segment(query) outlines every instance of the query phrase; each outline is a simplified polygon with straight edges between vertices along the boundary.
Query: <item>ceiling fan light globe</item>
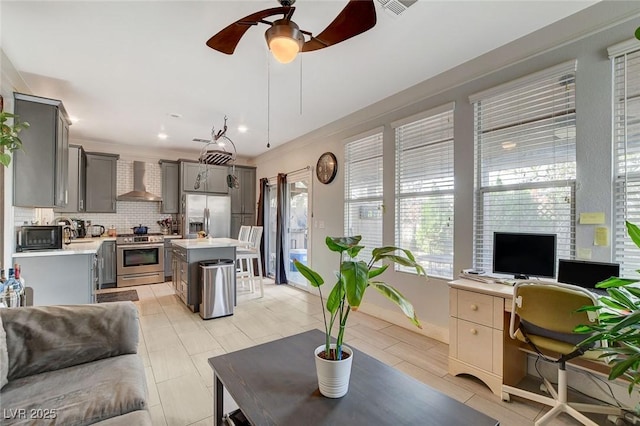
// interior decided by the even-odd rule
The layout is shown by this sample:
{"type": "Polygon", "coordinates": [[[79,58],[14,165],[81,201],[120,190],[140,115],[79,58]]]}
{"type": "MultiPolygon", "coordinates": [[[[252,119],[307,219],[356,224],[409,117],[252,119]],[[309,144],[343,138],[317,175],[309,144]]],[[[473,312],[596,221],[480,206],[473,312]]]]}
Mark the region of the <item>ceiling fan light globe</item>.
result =
{"type": "Polygon", "coordinates": [[[300,31],[298,25],[291,21],[283,20],[276,20],[270,28],[265,32],[265,36],[268,46],[276,60],[281,63],[288,63],[294,60],[304,44],[304,36],[300,31]]]}
{"type": "Polygon", "coordinates": [[[275,37],[270,41],[269,47],[275,59],[279,62],[284,64],[292,62],[296,58],[299,51],[299,47],[297,42],[287,37],[275,37]]]}

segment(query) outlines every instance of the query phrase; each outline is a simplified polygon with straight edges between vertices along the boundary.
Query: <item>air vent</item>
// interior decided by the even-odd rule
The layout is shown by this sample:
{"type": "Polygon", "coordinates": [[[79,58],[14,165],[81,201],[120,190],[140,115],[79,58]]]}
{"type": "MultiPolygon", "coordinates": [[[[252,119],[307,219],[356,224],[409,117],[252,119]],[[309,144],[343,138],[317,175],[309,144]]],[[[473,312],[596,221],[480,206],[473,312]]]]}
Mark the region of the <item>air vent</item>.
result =
{"type": "Polygon", "coordinates": [[[415,3],[418,0],[377,0],[382,5],[383,9],[390,13],[392,15],[398,16],[402,14],[405,10],[415,3]]]}

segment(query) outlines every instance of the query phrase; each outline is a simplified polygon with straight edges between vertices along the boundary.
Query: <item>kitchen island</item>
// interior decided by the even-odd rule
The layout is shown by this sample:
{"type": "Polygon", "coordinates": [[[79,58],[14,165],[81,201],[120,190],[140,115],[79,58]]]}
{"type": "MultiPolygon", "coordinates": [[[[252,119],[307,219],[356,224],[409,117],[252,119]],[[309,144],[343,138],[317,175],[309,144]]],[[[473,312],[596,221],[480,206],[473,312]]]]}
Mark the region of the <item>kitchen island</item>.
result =
{"type": "Polygon", "coordinates": [[[20,252],[13,255],[13,262],[21,265],[22,274],[25,280],[25,285],[33,289],[33,305],[59,305],[95,303],[95,293],[98,281],[98,271],[97,256],[103,241],[114,241],[116,238],[96,238],[77,240],[60,250],[51,250],[20,252]]]}
{"type": "MultiPolygon", "coordinates": [[[[172,267],[173,287],[179,298],[194,312],[198,311],[201,300],[200,277],[199,262],[207,260],[220,259],[227,259],[236,260],[236,247],[245,246],[246,242],[228,238],[198,238],[194,239],[175,239],[171,241],[173,250],[172,267]]],[[[235,272],[232,276],[234,281],[233,286],[235,290],[235,272]]]]}

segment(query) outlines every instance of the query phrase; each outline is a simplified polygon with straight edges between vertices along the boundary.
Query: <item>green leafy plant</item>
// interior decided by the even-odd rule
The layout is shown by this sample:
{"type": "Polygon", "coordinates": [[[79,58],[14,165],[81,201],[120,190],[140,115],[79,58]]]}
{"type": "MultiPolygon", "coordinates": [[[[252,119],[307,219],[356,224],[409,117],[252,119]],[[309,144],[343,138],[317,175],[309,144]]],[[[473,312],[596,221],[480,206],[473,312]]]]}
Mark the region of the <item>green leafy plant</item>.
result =
{"type": "Polygon", "coordinates": [[[19,122],[16,115],[5,112],[0,112],[0,163],[6,167],[11,163],[11,156],[10,154],[17,150],[22,148],[22,143],[18,135],[21,130],[29,127],[29,123],[25,122],[19,122]],[[13,119],[13,125],[7,123],[8,119],[13,119]]]}
{"type": "Polygon", "coordinates": [[[639,41],[640,39],[640,27],[638,27],[635,32],[635,36],[639,41]]]}
{"type": "MultiPolygon", "coordinates": [[[[375,279],[388,269],[389,263],[379,266],[380,262],[384,260],[415,269],[419,276],[426,276],[423,267],[417,263],[412,253],[408,250],[390,246],[382,247],[373,249],[369,262],[359,261],[355,259],[364,246],[360,245],[361,235],[351,237],[326,237],[325,242],[330,251],[339,253],[339,269],[336,274],[338,280],[327,298],[326,307],[323,311],[326,338],[325,347],[326,359],[341,360],[344,334],[349,313],[358,309],[367,288],[373,287],[384,296],[399,306],[402,311],[417,327],[422,328],[412,305],[400,292],[391,286],[375,279]],[[333,328],[337,323],[338,329],[335,350],[330,350],[330,341],[333,328]]],[[[294,264],[298,270],[309,282],[313,286],[319,289],[321,302],[324,309],[324,301],[321,290],[324,280],[319,274],[298,261],[294,259],[294,264]]]]}
{"type": "MultiPolygon", "coordinates": [[[[609,296],[600,297],[601,306],[582,307],[579,311],[598,311],[599,323],[592,325],[582,325],[576,328],[575,332],[586,333],[594,333],[579,345],[587,345],[602,341],[608,342],[608,346],[596,348],[602,352],[601,358],[609,357],[612,364],[609,376],[609,381],[623,376],[630,381],[628,389],[630,395],[636,384],[640,383],[640,287],[634,286],[640,279],[632,279],[612,277],[597,284],[596,287],[606,289],[609,296]]],[[[636,246],[640,247],[640,228],[627,221],[626,226],[628,234],[636,246]]]]}

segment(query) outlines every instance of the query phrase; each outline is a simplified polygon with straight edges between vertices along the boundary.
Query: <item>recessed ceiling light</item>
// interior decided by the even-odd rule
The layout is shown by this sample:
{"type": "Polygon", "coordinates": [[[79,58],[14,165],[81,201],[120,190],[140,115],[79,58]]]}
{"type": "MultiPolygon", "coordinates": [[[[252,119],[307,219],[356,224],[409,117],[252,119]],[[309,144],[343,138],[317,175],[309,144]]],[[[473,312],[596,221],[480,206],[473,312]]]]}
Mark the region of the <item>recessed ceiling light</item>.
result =
{"type": "Polygon", "coordinates": [[[243,125],[239,125],[241,126],[237,126],[239,127],[237,128],[240,133],[246,133],[248,130],[247,126],[243,125]]]}
{"type": "Polygon", "coordinates": [[[162,140],[166,140],[168,137],[167,133],[161,132],[157,134],[158,138],[162,140]]]}

